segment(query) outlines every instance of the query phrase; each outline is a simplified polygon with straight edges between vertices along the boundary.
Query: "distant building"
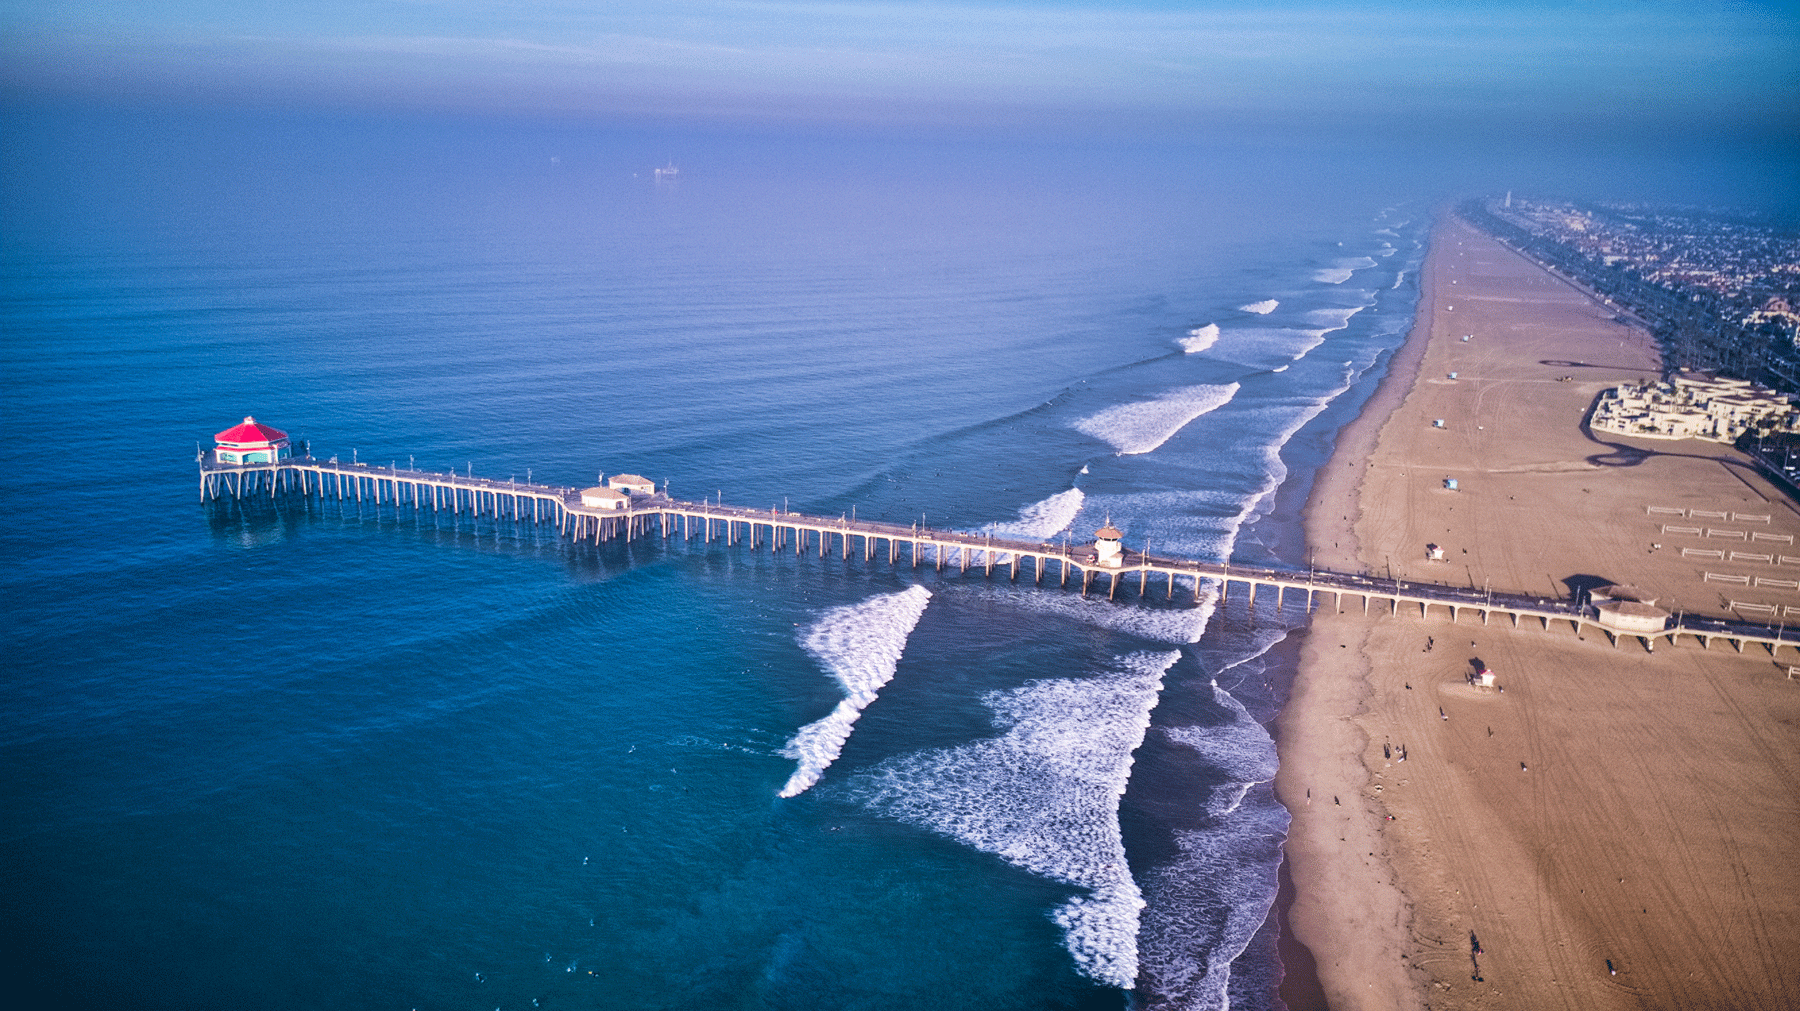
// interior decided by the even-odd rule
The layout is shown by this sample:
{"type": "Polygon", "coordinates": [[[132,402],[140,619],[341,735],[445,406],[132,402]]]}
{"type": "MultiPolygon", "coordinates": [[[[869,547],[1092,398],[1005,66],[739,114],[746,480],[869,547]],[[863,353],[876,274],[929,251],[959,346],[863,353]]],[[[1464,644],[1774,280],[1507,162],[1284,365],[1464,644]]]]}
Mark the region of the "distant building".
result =
{"type": "Polygon", "coordinates": [[[607,479],[606,484],[609,488],[623,492],[629,495],[650,495],[655,493],[655,487],[654,482],[641,476],[633,474],[619,474],[607,479]]]}
{"type": "Polygon", "coordinates": [[[610,488],[596,486],[582,490],[581,499],[583,507],[623,510],[629,501],[626,493],[610,488]]]}
{"type": "Polygon", "coordinates": [[[247,415],[241,423],[215,435],[215,455],[217,462],[224,464],[243,464],[272,463],[291,458],[290,442],[286,433],[255,421],[253,417],[247,415]]]}
{"type": "Polygon", "coordinates": [[[1673,375],[1668,382],[1628,384],[1601,392],[1589,422],[1594,429],[1641,438],[1664,439],[1699,439],[1730,444],[1752,429],[1764,434],[1800,432],[1800,418],[1787,395],[1765,389],[1747,381],[1686,372],[1673,375]]]}

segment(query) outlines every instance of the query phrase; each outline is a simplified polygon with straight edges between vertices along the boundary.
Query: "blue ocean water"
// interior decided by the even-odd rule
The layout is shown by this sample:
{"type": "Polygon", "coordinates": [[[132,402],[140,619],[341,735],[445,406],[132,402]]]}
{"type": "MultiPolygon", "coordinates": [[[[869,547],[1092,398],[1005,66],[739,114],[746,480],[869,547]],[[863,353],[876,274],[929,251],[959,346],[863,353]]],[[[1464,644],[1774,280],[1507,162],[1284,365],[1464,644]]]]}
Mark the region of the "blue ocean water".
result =
{"type": "Polygon", "coordinates": [[[569,547],[550,529],[340,503],[201,505],[194,448],[249,413],[343,459],[573,484],[602,473],[641,472],[683,497],[1081,540],[1107,520],[1158,552],[1304,564],[1294,504],[1409,323],[1430,207],[1400,155],[1353,160],[1269,147],[1091,145],[359,116],[46,107],[8,112],[0,487],[7,685],[0,736],[5,931],[19,1003],[77,1007],[1188,1008],[1280,1006],[1270,908],[1286,815],[1272,797],[1269,721],[1285,696],[1294,616],[1215,609],[1209,591],[1109,602],[985,575],[660,539],[569,547]]]}

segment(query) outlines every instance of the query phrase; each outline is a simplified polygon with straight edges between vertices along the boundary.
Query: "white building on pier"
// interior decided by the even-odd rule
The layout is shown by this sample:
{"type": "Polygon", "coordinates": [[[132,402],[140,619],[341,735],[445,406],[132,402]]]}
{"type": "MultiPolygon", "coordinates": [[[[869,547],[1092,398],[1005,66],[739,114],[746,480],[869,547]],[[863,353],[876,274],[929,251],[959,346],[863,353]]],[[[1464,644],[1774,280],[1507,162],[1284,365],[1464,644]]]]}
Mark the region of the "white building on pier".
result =
{"type": "Polygon", "coordinates": [[[265,464],[283,461],[291,457],[290,443],[286,433],[255,421],[254,417],[246,416],[241,424],[215,434],[215,457],[219,464],[265,464]]]}

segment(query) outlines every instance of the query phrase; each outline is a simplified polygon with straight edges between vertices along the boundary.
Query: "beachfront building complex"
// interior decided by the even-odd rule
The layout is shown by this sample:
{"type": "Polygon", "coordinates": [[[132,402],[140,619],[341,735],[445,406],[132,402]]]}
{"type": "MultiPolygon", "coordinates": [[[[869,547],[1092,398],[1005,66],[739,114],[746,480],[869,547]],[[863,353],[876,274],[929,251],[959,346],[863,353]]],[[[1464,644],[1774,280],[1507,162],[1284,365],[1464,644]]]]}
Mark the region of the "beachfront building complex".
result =
{"type": "Polygon", "coordinates": [[[1601,392],[1589,421],[1594,430],[1643,438],[1668,439],[1699,439],[1730,444],[1749,431],[1767,435],[1800,431],[1797,421],[1800,417],[1787,395],[1762,388],[1748,381],[1684,372],[1673,375],[1667,382],[1627,384],[1601,392]]]}

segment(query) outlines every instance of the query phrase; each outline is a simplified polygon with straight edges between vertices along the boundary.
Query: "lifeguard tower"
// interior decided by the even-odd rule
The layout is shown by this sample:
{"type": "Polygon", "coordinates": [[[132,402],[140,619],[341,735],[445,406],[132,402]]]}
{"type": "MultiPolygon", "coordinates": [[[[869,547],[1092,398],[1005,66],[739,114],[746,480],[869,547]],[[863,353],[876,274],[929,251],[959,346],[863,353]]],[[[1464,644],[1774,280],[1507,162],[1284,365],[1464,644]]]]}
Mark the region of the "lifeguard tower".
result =
{"type": "Polygon", "coordinates": [[[1120,569],[1125,561],[1121,541],[1123,535],[1121,531],[1112,526],[1109,519],[1106,525],[1096,531],[1095,554],[1095,563],[1100,566],[1120,569]]]}
{"type": "Polygon", "coordinates": [[[263,464],[279,462],[291,458],[291,449],[287,433],[257,422],[252,416],[246,416],[241,424],[215,434],[215,460],[222,464],[263,464]]]}

